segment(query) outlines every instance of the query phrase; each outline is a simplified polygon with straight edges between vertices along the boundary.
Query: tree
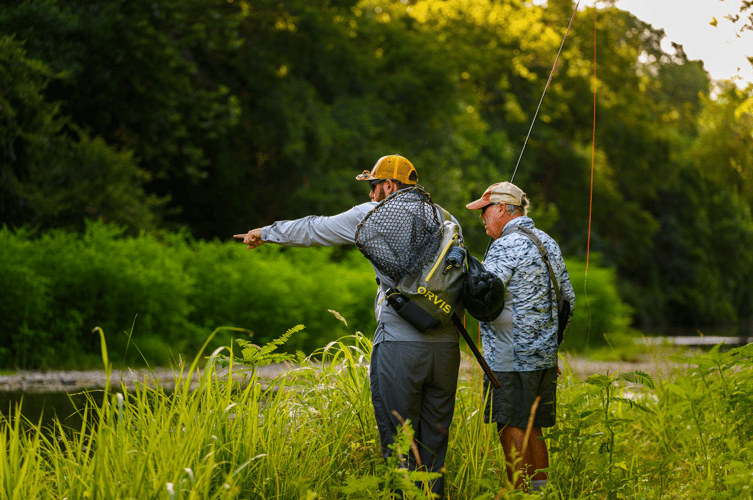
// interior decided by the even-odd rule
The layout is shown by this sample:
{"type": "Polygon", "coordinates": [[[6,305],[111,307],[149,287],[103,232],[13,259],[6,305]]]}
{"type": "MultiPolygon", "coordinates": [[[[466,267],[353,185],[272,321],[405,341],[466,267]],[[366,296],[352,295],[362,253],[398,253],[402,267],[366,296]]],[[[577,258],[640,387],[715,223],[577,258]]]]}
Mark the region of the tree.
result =
{"type": "Polygon", "coordinates": [[[661,187],[652,209],[662,227],[654,235],[654,258],[646,264],[647,271],[642,290],[652,299],[637,306],[646,325],[671,325],[693,331],[712,325],[747,322],[753,314],[753,299],[749,284],[753,276],[753,259],[747,249],[753,242],[753,199],[751,195],[753,164],[753,129],[752,108],[753,84],[743,91],[731,82],[725,82],[716,98],[705,96],[700,100],[701,111],[696,118],[697,135],[690,141],[679,138],[672,149],[671,168],[676,174],[671,182],[661,187]]]}
{"type": "Polygon", "coordinates": [[[41,93],[54,73],[40,62],[26,58],[22,44],[10,37],[5,36],[0,38],[0,86],[3,90],[0,96],[0,177],[2,181],[0,193],[3,223],[19,226],[34,216],[34,209],[26,202],[25,189],[26,185],[33,176],[34,164],[34,157],[46,147],[53,147],[54,139],[62,127],[62,123],[57,118],[57,105],[45,101],[41,93]]]}
{"type": "MultiPolygon", "coordinates": [[[[366,199],[366,186],[353,180],[360,171],[371,168],[379,156],[400,152],[416,162],[421,183],[442,172],[419,155],[439,148],[447,142],[455,114],[455,83],[441,52],[428,34],[408,16],[395,14],[382,4],[358,4],[354,1],[296,0],[281,2],[266,0],[254,2],[248,16],[238,28],[244,40],[241,50],[223,66],[221,78],[237,90],[244,120],[219,150],[216,174],[208,179],[209,187],[204,193],[194,192],[199,204],[227,214],[229,219],[219,221],[225,234],[268,223],[276,219],[301,217],[313,213],[334,214],[366,199]],[[223,198],[210,199],[211,193],[223,193],[223,198]]],[[[200,228],[201,236],[218,230],[216,219],[200,228]]]]}
{"type": "Polygon", "coordinates": [[[0,113],[0,219],[11,226],[33,225],[39,229],[58,228],[83,228],[85,219],[103,219],[127,225],[132,233],[155,229],[158,223],[156,214],[165,201],[144,192],[143,187],[149,175],[138,168],[129,151],[116,151],[99,138],[93,138],[71,126],[66,117],[60,113],[58,104],[49,102],[44,95],[48,82],[60,77],[42,62],[28,58],[22,44],[12,37],[2,36],[0,42],[0,113]]]}
{"type": "Polygon", "coordinates": [[[753,1],[747,0],[739,0],[740,6],[738,12],[740,13],[736,15],[731,14],[726,17],[733,23],[740,23],[740,32],[749,31],[753,31],[753,1]]]}
{"type": "MultiPolygon", "coordinates": [[[[407,7],[400,2],[393,3],[395,9],[402,9],[433,34],[432,38],[450,64],[458,88],[457,105],[460,111],[451,138],[432,160],[432,164],[439,163],[449,177],[436,187],[438,199],[451,200],[450,206],[462,207],[469,200],[478,197],[490,183],[511,179],[541,94],[544,89],[564,28],[544,22],[545,11],[541,8],[528,6],[512,1],[494,2],[486,0],[462,1],[420,0],[407,7]]],[[[556,208],[540,189],[538,182],[529,182],[535,175],[531,169],[539,169],[535,157],[541,135],[546,136],[552,117],[568,110],[564,100],[550,94],[515,180],[526,187],[536,206],[554,208],[541,210],[556,213],[556,208]]],[[[473,213],[461,211],[459,215],[468,244],[480,251],[488,241],[473,213]]]]}
{"type": "Polygon", "coordinates": [[[730,82],[724,82],[720,86],[718,95],[713,99],[707,97],[702,100],[704,108],[699,118],[699,138],[686,154],[697,162],[699,175],[704,179],[728,186],[739,195],[753,204],[753,83],[742,89],[730,82]]]}
{"type": "MultiPolygon", "coordinates": [[[[86,134],[102,137],[104,142],[122,151],[133,151],[132,159],[147,175],[149,191],[162,197],[172,193],[183,194],[176,186],[199,183],[209,175],[210,160],[205,151],[238,122],[239,112],[235,97],[209,71],[216,60],[237,49],[240,43],[235,29],[243,16],[243,7],[225,1],[183,0],[142,1],[138,0],[77,0],[61,4],[54,0],[25,0],[10,7],[4,7],[0,16],[0,29],[25,42],[29,57],[43,61],[59,75],[44,90],[47,100],[60,103],[60,112],[86,134]]],[[[190,201],[173,195],[173,214],[190,201]]]]}

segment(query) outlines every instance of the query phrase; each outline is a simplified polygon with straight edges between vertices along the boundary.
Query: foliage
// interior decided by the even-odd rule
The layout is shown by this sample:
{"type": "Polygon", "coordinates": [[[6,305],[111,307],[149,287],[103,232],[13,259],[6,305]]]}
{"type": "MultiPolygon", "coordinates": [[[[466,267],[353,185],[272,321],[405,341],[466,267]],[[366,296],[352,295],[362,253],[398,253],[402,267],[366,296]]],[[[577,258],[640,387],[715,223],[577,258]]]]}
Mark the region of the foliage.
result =
{"type": "Polygon", "coordinates": [[[440,473],[429,472],[424,470],[417,470],[407,471],[405,467],[401,465],[407,455],[415,450],[414,431],[408,419],[402,427],[393,444],[389,445],[392,453],[384,462],[376,464],[376,473],[372,475],[361,476],[356,474],[348,478],[347,483],[340,490],[347,498],[362,499],[369,499],[374,498],[375,492],[382,492],[382,496],[390,498],[389,491],[400,490],[402,498],[414,499],[419,498],[431,498],[431,490],[430,481],[441,477],[440,473]]]}
{"type": "Polygon", "coordinates": [[[69,124],[67,119],[59,111],[59,104],[48,100],[44,94],[50,82],[61,77],[42,62],[29,58],[23,44],[12,37],[2,36],[0,42],[0,106],[0,175],[3,180],[0,190],[0,218],[15,227],[30,223],[40,229],[57,228],[83,230],[85,220],[102,220],[127,225],[134,235],[140,230],[155,230],[158,223],[156,215],[165,201],[143,191],[149,175],[139,168],[130,151],[117,151],[98,137],[93,138],[69,124]]]}
{"type": "Polygon", "coordinates": [[[75,131],[78,141],[70,145],[64,157],[61,151],[60,163],[48,164],[35,175],[34,190],[28,194],[27,202],[36,207],[36,218],[29,221],[40,227],[48,227],[84,231],[86,220],[98,220],[126,227],[129,234],[134,235],[141,231],[155,232],[159,222],[158,214],[168,200],[159,198],[153,194],[146,194],[143,187],[150,175],[137,167],[131,151],[118,151],[109,146],[100,138],[91,138],[80,131],[75,131]]]}
{"type": "MultiPolygon", "coordinates": [[[[358,252],[335,248],[308,249],[282,248],[267,244],[251,252],[232,242],[196,242],[183,255],[185,270],[196,279],[190,300],[194,308],[189,320],[208,331],[221,324],[231,324],[245,327],[253,331],[253,342],[261,344],[266,343],[291,326],[294,317],[309,327],[297,334],[286,346],[294,349],[311,350],[317,345],[340,336],[344,330],[342,324],[327,311],[330,305],[359,325],[372,331],[375,326],[373,306],[375,287],[372,268],[358,252]]],[[[220,336],[217,341],[226,343],[231,340],[220,336]]]]}
{"type": "MultiPolygon", "coordinates": [[[[739,29],[740,32],[749,31],[753,31],[753,3],[749,0],[739,0],[740,6],[738,10],[739,14],[735,15],[729,14],[731,15],[726,16],[732,23],[736,23],[740,22],[739,29]]],[[[714,26],[716,26],[716,21],[714,18],[714,26]]],[[[751,61],[752,65],[753,61],[751,61]]]]}
{"type": "MultiPolygon", "coordinates": [[[[234,336],[252,336],[244,341],[264,345],[291,327],[291,318],[302,318],[310,328],[295,333],[285,344],[287,350],[307,350],[351,330],[339,320],[344,316],[367,331],[374,330],[373,298],[375,293],[372,268],[359,252],[342,248],[298,249],[265,245],[251,252],[233,242],[194,241],[182,233],[161,233],[160,237],[144,234],[134,238],[123,237],[123,229],[111,224],[91,223],[84,234],[55,231],[36,238],[29,230],[0,229],[0,267],[5,285],[0,310],[3,320],[0,366],[26,368],[58,368],[90,366],[98,351],[91,329],[96,325],[112,334],[113,361],[126,364],[145,362],[163,367],[176,355],[190,356],[202,343],[206,334],[224,323],[246,328],[246,332],[219,331],[211,346],[229,344],[234,336]],[[331,305],[339,313],[334,313],[322,304],[331,305]]],[[[577,350],[606,345],[605,335],[629,332],[630,310],[620,298],[614,270],[593,264],[585,277],[585,263],[577,259],[566,259],[576,298],[576,311],[562,348],[577,350]]],[[[468,316],[468,331],[477,331],[477,322],[468,316]]]]}
{"type": "Polygon", "coordinates": [[[717,497],[734,498],[748,496],[752,485],[749,470],[741,466],[752,453],[745,437],[750,430],[744,415],[750,408],[751,381],[750,377],[751,345],[723,353],[718,346],[708,354],[691,359],[678,357],[679,362],[691,364],[686,373],[680,372],[665,380],[654,378],[642,373],[629,374],[593,375],[583,384],[566,377],[559,428],[546,436],[553,441],[550,449],[568,464],[563,467],[555,466],[558,483],[568,498],[661,498],[669,494],[679,498],[717,497]],[[686,481],[690,474],[696,476],[696,481],[686,481]]]}
{"type": "MultiPolygon", "coordinates": [[[[226,72],[231,88],[243,89],[238,96],[245,120],[234,135],[227,138],[227,149],[221,153],[229,167],[210,180],[212,186],[229,196],[220,200],[196,193],[209,203],[219,203],[231,215],[223,229],[229,234],[236,227],[252,227],[278,219],[298,218],[313,213],[332,215],[368,198],[363,183],[354,182],[355,175],[371,167],[380,156],[395,152],[413,158],[426,148],[434,149],[445,143],[455,112],[454,77],[448,70],[443,53],[424,30],[405,15],[391,16],[386,8],[363,5],[356,1],[294,0],[283,3],[267,0],[254,2],[249,16],[240,27],[245,44],[226,72]]],[[[420,183],[430,178],[428,161],[422,174],[419,168],[420,183]]],[[[197,221],[201,231],[217,228],[205,228],[203,221],[197,221]]]]}
{"type": "Polygon", "coordinates": [[[238,47],[236,26],[239,21],[239,8],[227,2],[185,1],[162,1],[158,2],[81,0],[60,3],[55,0],[24,0],[14,7],[5,7],[2,18],[4,30],[27,42],[27,49],[32,57],[46,62],[64,77],[47,92],[53,99],[62,103],[61,110],[83,129],[92,128],[110,144],[133,150],[140,159],[140,167],[156,176],[169,174],[169,178],[189,182],[203,176],[207,161],[203,153],[203,144],[223,133],[237,120],[237,108],[227,89],[213,80],[206,66],[214,54],[220,57],[238,47]]]}
{"type": "Polygon", "coordinates": [[[46,101],[41,93],[53,75],[52,71],[40,62],[26,58],[22,45],[12,37],[2,36],[0,40],[0,88],[4,89],[0,97],[0,111],[2,118],[0,122],[0,174],[3,180],[0,193],[2,197],[2,219],[12,224],[19,224],[25,221],[32,210],[24,206],[22,191],[31,174],[31,170],[36,162],[28,157],[44,150],[44,146],[53,147],[54,141],[62,126],[61,121],[56,118],[57,106],[46,101]]]}
{"type": "Polygon", "coordinates": [[[707,98],[702,100],[703,106],[699,119],[699,140],[689,149],[683,152],[686,158],[694,158],[699,178],[704,181],[713,182],[728,186],[750,202],[753,192],[753,82],[743,90],[728,82],[720,85],[718,90],[719,94],[714,100],[707,98]]]}
{"type": "Polygon", "coordinates": [[[568,271],[576,297],[574,316],[567,328],[561,349],[581,352],[608,345],[608,337],[617,334],[631,334],[631,307],[621,299],[618,281],[614,269],[598,265],[599,255],[591,255],[587,274],[585,263],[574,259],[567,259],[568,271]]]}
{"type": "MultiPolygon", "coordinates": [[[[270,381],[235,364],[232,348],[214,350],[203,372],[198,370],[198,357],[190,367],[176,366],[176,389],[172,393],[147,380],[131,391],[124,387],[107,388],[101,404],[92,400],[79,410],[84,417],[80,429],[65,428],[57,419],[52,429],[41,429],[17,412],[13,418],[0,420],[0,497],[5,498],[153,498],[161,499],[320,498],[393,498],[391,487],[406,479],[405,470],[381,459],[369,394],[368,367],[371,344],[359,334],[337,340],[300,361],[299,366],[270,381]],[[229,363],[216,364],[227,349],[229,363]]],[[[753,484],[749,468],[753,428],[748,417],[753,409],[752,348],[748,346],[724,352],[719,347],[704,355],[677,358],[678,368],[665,376],[634,372],[592,375],[582,382],[566,367],[558,385],[558,424],[544,432],[550,453],[549,482],[542,498],[612,499],[643,498],[746,498],[753,484]]],[[[463,375],[457,395],[454,425],[451,430],[446,475],[449,498],[517,499],[527,495],[511,490],[506,478],[504,458],[494,427],[482,423],[479,369],[463,375]]],[[[404,453],[411,444],[410,430],[397,438],[404,453]]],[[[406,477],[423,482],[424,477],[418,473],[406,477]]]]}
{"type": "Polygon", "coordinates": [[[636,294],[631,301],[647,325],[650,318],[659,318],[676,327],[696,329],[700,326],[724,322],[744,324],[753,312],[749,283],[753,275],[753,262],[746,248],[753,243],[753,226],[750,176],[753,171],[753,141],[750,103],[753,98],[753,85],[746,90],[726,85],[716,100],[702,98],[698,137],[688,149],[675,145],[672,157],[675,179],[658,190],[659,198],[652,209],[661,224],[661,229],[654,237],[655,258],[645,264],[647,298],[642,301],[636,294]]]}
{"type": "MultiPolygon", "coordinates": [[[[727,258],[736,236],[747,242],[751,196],[750,91],[723,84],[712,92],[702,61],[690,61],[680,45],[666,44],[665,34],[608,1],[577,12],[550,82],[549,75],[574,7],[573,1],[525,2],[514,0],[81,0],[13,0],[0,5],[0,117],[0,218],[11,227],[86,229],[83,219],[100,219],[128,226],[128,233],[183,228],[196,238],[208,240],[284,219],[338,213],[366,198],[365,184],[352,179],[386,153],[402,153],[414,161],[421,180],[437,202],[460,219],[469,248],[480,254],[487,239],[474,213],[463,208],[491,183],[512,178],[530,195],[535,216],[561,245],[566,255],[583,258],[588,244],[617,275],[624,298],[633,308],[633,326],[653,330],[700,327],[727,319],[741,323],[753,319],[753,297],[745,291],[753,266],[747,258],[727,258]],[[728,236],[715,245],[706,218],[688,215],[717,211],[728,236]],[[730,194],[726,206],[707,207],[704,187],[730,194]]],[[[750,29],[751,2],[741,0],[737,25],[741,31],[750,29]]]]}
{"type": "Polygon", "coordinates": [[[339,254],[336,249],[297,251],[266,246],[251,253],[233,242],[191,242],[182,234],[163,233],[161,238],[146,234],[133,238],[123,237],[123,229],[111,224],[91,223],[84,234],[54,231],[37,238],[28,230],[0,229],[0,274],[4,283],[0,312],[3,319],[0,366],[23,368],[72,368],[96,366],[99,350],[90,330],[96,326],[114,333],[111,339],[112,359],[127,366],[147,363],[164,367],[176,356],[193,356],[211,330],[227,322],[254,332],[220,332],[213,341],[212,347],[229,343],[232,335],[253,335],[254,343],[266,343],[291,326],[291,317],[304,318],[316,334],[300,331],[286,344],[290,349],[311,349],[319,343],[337,338],[343,332],[341,323],[321,304],[332,304],[359,324],[373,329],[373,269],[358,252],[339,254]]]}
{"type": "MultiPolygon", "coordinates": [[[[3,342],[10,351],[3,361],[4,366],[41,367],[60,364],[73,367],[91,364],[91,357],[100,352],[95,338],[90,333],[93,327],[99,326],[108,331],[121,333],[113,338],[114,359],[127,363],[137,361],[138,353],[128,347],[133,325],[137,319],[137,338],[142,338],[141,347],[150,360],[163,365],[169,361],[171,348],[176,356],[190,347],[200,335],[200,330],[187,321],[191,308],[188,297],[192,284],[191,277],[183,271],[180,261],[175,259],[152,237],[122,238],[123,229],[99,223],[90,225],[86,233],[81,235],[56,231],[37,239],[29,238],[28,233],[14,234],[6,228],[1,231],[4,268],[11,269],[20,263],[28,266],[27,276],[32,283],[38,283],[37,289],[22,286],[9,292],[2,305],[4,312],[20,308],[14,318],[31,331],[43,332],[42,337],[47,341],[34,350],[34,358],[22,360],[18,353],[19,345],[11,342],[3,342]],[[45,311],[35,311],[27,305],[35,303],[35,293],[47,298],[45,311]]],[[[10,338],[21,329],[18,323],[3,322],[3,336],[10,338]]]]}
{"type": "Polygon", "coordinates": [[[237,365],[246,367],[251,370],[274,363],[284,363],[295,360],[295,356],[285,353],[274,353],[274,351],[285,344],[291,337],[304,329],[302,324],[288,330],[280,337],[269,342],[263,346],[259,346],[242,339],[236,339],[236,343],[241,347],[241,357],[233,359],[227,356],[219,355],[216,360],[220,363],[234,363],[237,365]]]}

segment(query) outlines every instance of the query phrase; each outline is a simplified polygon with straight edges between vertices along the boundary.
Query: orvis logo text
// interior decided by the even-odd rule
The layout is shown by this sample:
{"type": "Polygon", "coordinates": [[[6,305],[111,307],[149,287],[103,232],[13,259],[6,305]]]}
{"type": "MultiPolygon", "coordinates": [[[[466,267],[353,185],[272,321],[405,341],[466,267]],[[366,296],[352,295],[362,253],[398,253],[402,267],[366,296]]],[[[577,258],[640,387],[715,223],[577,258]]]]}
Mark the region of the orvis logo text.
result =
{"type": "Polygon", "coordinates": [[[423,287],[419,287],[417,290],[417,293],[426,297],[429,301],[429,302],[438,307],[439,310],[449,315],[451,311],[451,306],[444,301],[441,297],[423,287]]]}

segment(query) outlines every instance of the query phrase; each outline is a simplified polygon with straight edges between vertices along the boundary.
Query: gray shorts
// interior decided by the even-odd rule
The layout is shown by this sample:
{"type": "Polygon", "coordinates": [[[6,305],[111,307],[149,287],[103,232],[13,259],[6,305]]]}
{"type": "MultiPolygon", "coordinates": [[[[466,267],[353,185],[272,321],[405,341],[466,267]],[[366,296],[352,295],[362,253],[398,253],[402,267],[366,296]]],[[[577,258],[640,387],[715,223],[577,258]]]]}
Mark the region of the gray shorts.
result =
{"type": "Polygon", "coordinates": [[[539,428],[554,426],[556,419],[556,391],[557,367],[547,369],[525,372],[493,372],[500,383],[500,389],[495,389],[484,376],[484,386],[485,408],[484,419],[486,423],[495,422],[504,426],[511,426],[525,429],[528,424],[531,408],[537,395],[541,396],[536,413],[533,426],[539,428]]]}

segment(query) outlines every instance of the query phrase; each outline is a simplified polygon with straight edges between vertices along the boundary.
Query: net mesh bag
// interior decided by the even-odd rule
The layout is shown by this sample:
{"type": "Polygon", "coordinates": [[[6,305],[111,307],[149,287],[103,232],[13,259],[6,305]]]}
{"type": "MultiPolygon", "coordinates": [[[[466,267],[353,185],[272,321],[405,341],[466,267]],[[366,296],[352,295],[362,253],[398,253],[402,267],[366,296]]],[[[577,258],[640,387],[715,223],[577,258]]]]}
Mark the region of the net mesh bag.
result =
{"type": "Polygon", "coordinates": [[[374,265],[380,272],[397,283],[404,277],[417,275],[427,263],[432,262],[439,248],[442,235],[436,211],[428,193],[416,188],[407,188],[392,194],[366,215],[363,221],[359,224],[356,236],[356,246],[374,265]]]}

